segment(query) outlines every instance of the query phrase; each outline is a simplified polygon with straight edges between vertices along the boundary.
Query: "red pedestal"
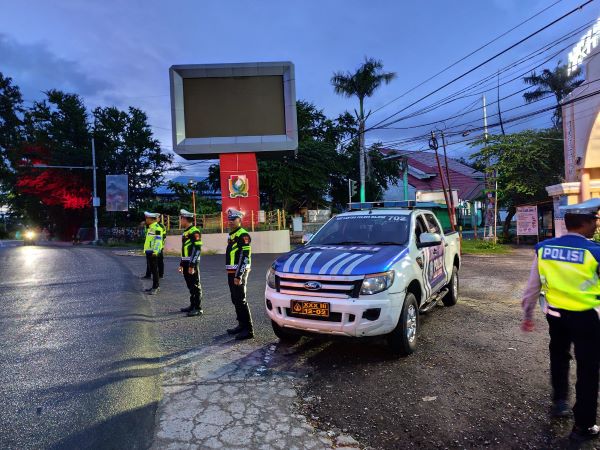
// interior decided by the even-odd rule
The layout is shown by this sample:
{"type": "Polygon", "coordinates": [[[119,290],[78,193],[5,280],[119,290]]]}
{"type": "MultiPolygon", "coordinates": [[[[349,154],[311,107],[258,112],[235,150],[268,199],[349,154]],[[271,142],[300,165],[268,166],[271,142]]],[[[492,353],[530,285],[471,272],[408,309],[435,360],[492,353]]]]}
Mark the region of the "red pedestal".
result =
{"type": "Polygon", "coordinates": [[[245,214],[243,221],[244,226],[250,226],[254,223],[258,223],[258,212],[260,208],[258,178],[258,170],[256,157],[256,153],[234,153],[232,154],[220,154],[220,172],[222,199],[222,210],[224,214],[224,221],[227,221],[227,210],[231,208],[241,211],[245,214]]]}

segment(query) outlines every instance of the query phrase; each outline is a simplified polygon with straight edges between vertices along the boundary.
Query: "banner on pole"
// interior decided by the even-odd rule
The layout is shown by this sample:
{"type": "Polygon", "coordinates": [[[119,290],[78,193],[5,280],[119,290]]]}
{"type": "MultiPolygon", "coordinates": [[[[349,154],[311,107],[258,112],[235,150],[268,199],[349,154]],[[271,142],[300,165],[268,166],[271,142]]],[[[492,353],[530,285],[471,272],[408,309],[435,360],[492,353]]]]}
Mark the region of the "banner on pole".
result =
{"type": "Polygon", "coordinates": [[[522,206],[517,208],[517,236],[538,236],[538,215],[537,206],[522,206]]]}
{"type": "Polygon", "coordinates": [[[106,211],[128,211],[128,175],[106,175],[106,211]]]}

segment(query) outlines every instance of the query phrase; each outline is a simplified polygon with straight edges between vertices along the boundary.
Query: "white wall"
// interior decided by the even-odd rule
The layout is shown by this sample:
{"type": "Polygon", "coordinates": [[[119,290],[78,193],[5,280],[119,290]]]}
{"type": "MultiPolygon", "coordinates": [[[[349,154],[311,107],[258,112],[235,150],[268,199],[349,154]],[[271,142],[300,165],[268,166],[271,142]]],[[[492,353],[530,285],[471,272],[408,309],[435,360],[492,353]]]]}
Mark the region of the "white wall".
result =
{"type": "MultiPolygon", "coordinates": [[[[261,253],[284,253],[290,251],[290,234],[288,230],[280,230],[278,231],[258,231],[249,233],[252,239],[252,253],[256,254],[261,253]]],[[[213,234],[203,234],[202,238],[203,243],[202,252],[214,252],[218,254],[224,254],[227,245],[228,233],[215,233],[213,234]]],[[[166,240],[165,247],[165,251],[179,253],[181,252],[181,235],[169,235],[166,240]]]]}

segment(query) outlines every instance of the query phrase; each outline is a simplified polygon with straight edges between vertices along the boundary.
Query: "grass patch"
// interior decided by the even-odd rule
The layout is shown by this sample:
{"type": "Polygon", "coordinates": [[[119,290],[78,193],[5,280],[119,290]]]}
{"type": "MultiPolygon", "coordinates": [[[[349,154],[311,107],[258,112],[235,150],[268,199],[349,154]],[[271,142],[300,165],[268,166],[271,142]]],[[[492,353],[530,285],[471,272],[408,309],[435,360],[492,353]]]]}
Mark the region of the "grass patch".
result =
{"type": "Polygon", "coordinates": [[[490,240],[472,240],[462,239],[462,254],[505,254],[510,252],[510,247],[499,243],[495,244],[490,240]]]}

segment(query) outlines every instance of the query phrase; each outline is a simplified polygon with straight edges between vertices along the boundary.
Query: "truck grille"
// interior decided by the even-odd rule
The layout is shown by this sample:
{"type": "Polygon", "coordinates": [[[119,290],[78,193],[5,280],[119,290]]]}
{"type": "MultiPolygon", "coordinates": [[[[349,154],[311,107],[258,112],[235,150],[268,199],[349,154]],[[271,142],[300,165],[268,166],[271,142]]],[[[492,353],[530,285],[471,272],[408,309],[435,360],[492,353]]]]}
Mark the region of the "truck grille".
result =
{"type": "Polygon", "coordinates": [[[301,276],[294,274],[278,274],[276,277],[276,288],[278,292],[290,295],[335,298],[358,298],[362,284],[362,278],[352,277],[329,277],[309,276],[301,276]],[[306,285],[312,283],[321,287],[309,289],[306,285]]]}

